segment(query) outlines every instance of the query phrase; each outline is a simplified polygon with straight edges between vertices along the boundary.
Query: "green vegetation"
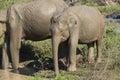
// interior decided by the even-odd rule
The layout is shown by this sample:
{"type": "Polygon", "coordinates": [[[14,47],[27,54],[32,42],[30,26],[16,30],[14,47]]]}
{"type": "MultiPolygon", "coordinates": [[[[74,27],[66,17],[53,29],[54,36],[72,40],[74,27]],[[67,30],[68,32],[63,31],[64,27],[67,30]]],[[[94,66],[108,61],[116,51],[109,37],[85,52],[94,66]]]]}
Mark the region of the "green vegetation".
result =
{"type": "MultiPolygon", "coordinates": [[[[67,72],[63,70],[60,71],[61,75],[62,76],[56,77],[54,79],[54,72],[50,69],[46,69],[44,63],[46,61],[46,57],[52,58],[51,45],[51,40],[47,40],[38,42],[27,41],[23,42],[22,48],[21,49],[21,53],[26,54],[34,54],[34,57],[37,57],[37,60],[39,64],[39,66],[38,67],[35,63],[32,67],[34,67],[36,69],[41,69],[39,73],[38,71],[34,76],[33,78],[27,79],[28,80],[98,80],[98,78],[101,78],[101,80],[111,80],[109,79],[116,80],[120,80],[120,45],[120,34],[117,34],[114,25],[113,26],[111,22],[107,23],[106,24],[106,33],[104,37],[104,44],[103,48],[104,62],[103,64],[93,64],[81,63],[77,64],[77,66],[78,70],[75,72],[67,72]],[[104,72],[104,69],[108,63],[107,70],[106,68],[104,72]]],[[[113,5],[103,6],[99,6],[96,4],[91,2],[91,0],[84,0],[84,2],[82,4],[84,4],[96,7],[97,8],[103,13],[101,14],[107,15],[116,11],[120,12],[120,6],[115,4],[113,5]]],[[[26,0],[0,0],[0,11],[7,9],[7,7],[15,3],[19,3],[24,1],[26,0]]],[[[79,49],[80,48],[84,53],[87,53],[87,47],[84,45],[80,45],[79,49]]],[[[0,42],[2,45],[3,39],[1,37],[0,42]]],[[[77,7],[79,5],[81,5],[80,3],[76,3],[77,7]]],[[[36,61],[35,59],[33,62],[36,61]]],[[[51,66],[50,64],[49,66],[51,66]]]]}
{"type": "Polygon", "coordinates": [[[81,4],[79,3],[74,4],[77,6],[82,5],[86,5],[95,7],[102,12],[103,16],[104,14],[105,16],[114,12],[120,12],[120,5],[115,4],[104,6],[100,6],[97,4],[92,2],[92,0],[83,0],[83,2],[81,4]]]}
{"type": "Polygon", "coordinates": [[[101,6],[95,6],[105,15],[106,15],[110,14],[114,12],[120,12],[120,7],[119,9],[120,5],[112,4],[114,5],[101,6]]]}
{"type": "Polygon", "coordinates": [[[0,0],[0,11],[7,9],[10,5],[23,2],[27,0],[0,0]]]}

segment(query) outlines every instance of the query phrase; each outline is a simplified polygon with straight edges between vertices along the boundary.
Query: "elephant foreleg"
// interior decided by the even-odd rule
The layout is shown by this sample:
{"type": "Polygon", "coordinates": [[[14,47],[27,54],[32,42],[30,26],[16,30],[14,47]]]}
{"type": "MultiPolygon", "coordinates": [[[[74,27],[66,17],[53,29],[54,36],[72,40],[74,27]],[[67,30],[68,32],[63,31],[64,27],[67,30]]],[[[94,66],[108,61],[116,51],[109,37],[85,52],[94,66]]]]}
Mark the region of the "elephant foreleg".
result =
{"type": "Polygon", "coordinates": [[[76,71],[76,49],[78,42],[78,36],[77,27],[76,30],[74,30],[71,34],[71,35],[68,45],[69,43],[69,62],[68,71],[76,71]]]}
{"type": "Polygon", "coordinates": [[[12,29],[11,27],[10,40],[10,51],[12,63],[12,66],[14,70],[14,72],[19,73],[18,69],[19,63],[19,52],[21,45],[21,31],[22,33],[21,28],[20,30],[18,26],[18,28],[14,27],[12,29]]]}

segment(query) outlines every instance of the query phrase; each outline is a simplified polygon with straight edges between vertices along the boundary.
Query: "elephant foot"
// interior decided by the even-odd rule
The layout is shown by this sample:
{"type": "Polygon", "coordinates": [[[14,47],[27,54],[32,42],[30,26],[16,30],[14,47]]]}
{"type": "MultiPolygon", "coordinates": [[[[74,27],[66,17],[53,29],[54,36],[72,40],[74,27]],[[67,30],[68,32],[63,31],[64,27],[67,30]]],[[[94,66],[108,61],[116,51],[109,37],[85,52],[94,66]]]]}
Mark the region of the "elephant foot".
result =
{"type": "Polygon", "coordinates": [[[19,74],[19,70],[17,69],[11,71],[14,73],[15,73],[19,74]]]}
{"type": "Polygon", "coordinates": [[[2,69],[5,69],[3,70],[8,69],[8,64],[2,63],[2,69]]]}
{"type": "Polygon", "coordinates": [[[55,73],[55,77],[57,77],[61,75],[59,73],[55,73]]]}
{"type": "Polygon", "coordinates": [[[96,62],[98,63],[102,63],[102,59],[97,59],[96,62]]]}
{"type": "Polygon", "coordinates": [[[73,72],[71,71],[76,71],[76,67],[74,66],[69,66],[67,70],[68,71],[73,72]]]}
{"type": "Polygon", "coordinates": [[[94,59],[89,59],[88,61],[90,64],[95,62],[94,59]]]}
{"type": "Polygon", "coordinates": [[[2,70],[3,69],[5,70],[9,68],[5,66],[2,66],[2,70]]]}

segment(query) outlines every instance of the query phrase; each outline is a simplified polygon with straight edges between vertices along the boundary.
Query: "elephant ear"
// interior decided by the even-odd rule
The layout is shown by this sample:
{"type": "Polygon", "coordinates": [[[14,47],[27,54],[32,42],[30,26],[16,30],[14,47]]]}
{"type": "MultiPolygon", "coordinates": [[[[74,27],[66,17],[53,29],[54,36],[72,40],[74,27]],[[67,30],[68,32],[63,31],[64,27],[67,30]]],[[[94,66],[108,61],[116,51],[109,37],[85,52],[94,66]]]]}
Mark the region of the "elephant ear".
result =
{"type": "Polygon", "coordinates": [[[69,17],[68,22],[69,29],[70,28],[72,28],[76,26],[77,24],[77,22],[76,17],[75,19],[73,16],[69,17]]]}
{"type": "Polygon", "coordinates": [[[77,30],[75,29],[79,30],[80,21],[79,20],[79,16],[75,15],[76,14],[71,14],[69,17],[68,21],[69,33],[71,34],[75,31],[77,30]]]}
{"type": "Polygon", "coordinates": [[[79,25],[79,20],[77,16],[75,14],[71,14],[68,19],[68,27],[71,28],[77,27],[78,23],[79,25]]]}

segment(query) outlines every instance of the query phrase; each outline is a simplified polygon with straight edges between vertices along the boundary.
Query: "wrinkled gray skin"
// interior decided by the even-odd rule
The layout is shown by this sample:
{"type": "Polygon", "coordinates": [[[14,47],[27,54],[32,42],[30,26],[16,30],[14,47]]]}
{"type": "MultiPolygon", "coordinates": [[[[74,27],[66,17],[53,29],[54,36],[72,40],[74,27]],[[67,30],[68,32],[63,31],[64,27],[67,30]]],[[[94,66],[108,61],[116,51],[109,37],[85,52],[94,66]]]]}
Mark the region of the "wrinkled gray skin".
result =
{"type": "Polygon", "coordinates": [[[6,17],[7,11],[2,11],[0,14],[0,37],[5,33],[6,29],[6,17]]]}
{"type": "Polygon", "coordinates": [[[15,72],[19,71],[18,70],[19,56],[19,50],[21,46],[21,41],[23,40],[21,39],[26,40],[38,41],[50,38],[51,36],[50,29],[49,31],[50,25],[50,20],[54,13],[55,14],[63,11],[67,6],[63,0],[33,0],[31,1],[25,2],[21,4],[17,4],[13,5],[8,9],[7,14],[7,19],[6,23],[7,27],[6,26],[5,41],[3,46],[2,59],[2,68],[6,69],[8,64],[8,59],[7,50],[9,54],[10,52],[12,62],[12,66],[15,72]]]}
{"type": "Polygon", "coordinates": [[[58,61],[56,57],[58,56],[58,47],[61,42],[68,41],[69,48],[68,65],[68,71],[75,71],[76,69],[76,54],[75,56],[76,48],[78,43],[87,44],[88,46],[89,53],[88,54],[88,60],[89,62],[93,62],[95,60],[94,57],[94,43],[96,43],[97,49],[97,53],[96,60],[97,62],[101,62],[102,52],[102,42],[104,31],[104,19],[100,12],[94,8],[93,7],[85,6],[77,6],[75,7],[71,7],[65,10],[64,12],[54,15],[52,19],[51,20],[51,24],[52,40],[52,44],[54,57],[55,67],[55,71],[59,73],[58,64],[57,66],[58,62],[56,61],[58,61]]]}

